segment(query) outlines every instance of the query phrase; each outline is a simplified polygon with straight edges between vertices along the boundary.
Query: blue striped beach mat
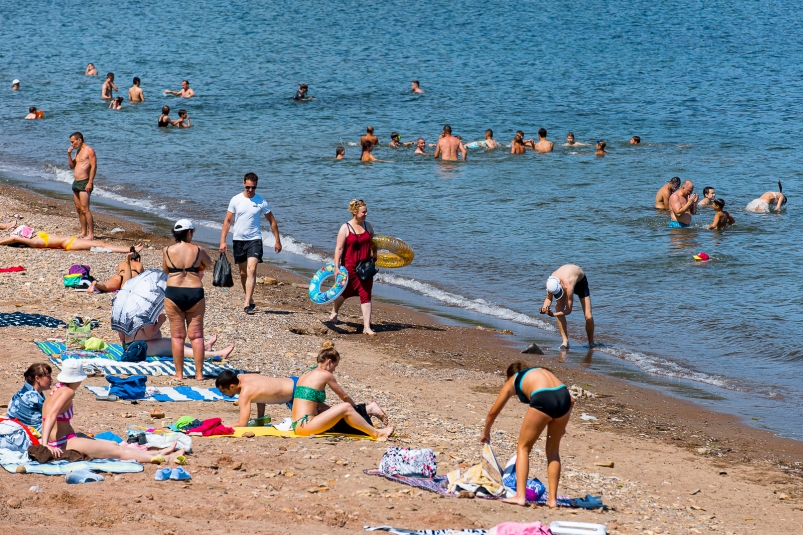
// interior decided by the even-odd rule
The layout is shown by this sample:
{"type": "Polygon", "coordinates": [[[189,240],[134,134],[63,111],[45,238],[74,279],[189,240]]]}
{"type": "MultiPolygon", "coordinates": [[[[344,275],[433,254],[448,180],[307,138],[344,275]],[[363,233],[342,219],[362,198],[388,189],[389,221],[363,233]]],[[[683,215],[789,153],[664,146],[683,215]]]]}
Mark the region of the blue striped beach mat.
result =
{"type": "Polygon", "coordinates": [[[78,470],[85,469],[110,473],[130,473],[143,472],[144,466],[136,461],[132,461],[112,459],[95,459],[88,461],[71,462],[63,461],[57,461],[41,464],[36,461],[22,464],[3,464],[2,467],[9,473],[16,473],[18,466],[24,466],[27,474],[58,475],[65,475],[73,471],[78,470]]]}
{"type": "MultiPolygon", "coordinates": [[[[192,386],[161,387],[147,387],[145,401],[170,402],[195,401],[225,401],[232,402],[237,400],[237,396],[231,397],[225,396],[216,388],[204,388],[192,386]]],[[[97,396],[108,396],[110,387],[102,386],[89,386],[85,385],[85,388],[97,396]]]]}
{"type": "MultiPolygon", "coordinates": [[[[66,349],[66,345],[62,342],[45,342],[37,341],[35,343],[42,352],[49,356],[61,355],[61,358],[101,358],[119,362],[124,351],[122,345],[118,344],[108,344],[106,351],[86,351],[82,350],[76,351],[66,349]]],[[[145,362],[151,362],[168,360],[172,362],[172,356],[147,356],[145,362]]]]}
{"type": "MultiPolygon", "coordinates": [[[[135,363],[121,362],[102,359],[84,359],[84,365],[97,369],[107,375],[145,375],[156,376],[176,374],[174,362],[162,361],[135,363]]],[[[235,369],[230,366],[205,362],[203,366],[203,376],[216,377],[225,370],[229,370],[239,374],[245,371],[235,369]]],[[[194,376],[196,371],[193,360],[185,359],[183,375],[194,376]]],[[[61,359],[51,355],[50,361],[61,369],[61,359]]]]}

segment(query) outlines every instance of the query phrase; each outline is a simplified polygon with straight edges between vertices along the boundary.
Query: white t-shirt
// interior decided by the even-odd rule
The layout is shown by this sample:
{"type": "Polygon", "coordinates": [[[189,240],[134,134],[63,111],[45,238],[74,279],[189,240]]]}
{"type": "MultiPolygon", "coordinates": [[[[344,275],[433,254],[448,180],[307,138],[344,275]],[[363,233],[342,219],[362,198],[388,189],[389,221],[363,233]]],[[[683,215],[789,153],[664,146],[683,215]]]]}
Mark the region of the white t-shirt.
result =
{"type": "Polygon", "coordinates": [[[271,211],[266,201],[260,195],[255,194],[253,198],[246,198],[242,192],[232,198],[228,207],[228,211],[234,214],[234,223],[232,228],[233,234],[233,240],[240,241],[245,241],[262,239],[260,223],[261,217],[271,211]]]}

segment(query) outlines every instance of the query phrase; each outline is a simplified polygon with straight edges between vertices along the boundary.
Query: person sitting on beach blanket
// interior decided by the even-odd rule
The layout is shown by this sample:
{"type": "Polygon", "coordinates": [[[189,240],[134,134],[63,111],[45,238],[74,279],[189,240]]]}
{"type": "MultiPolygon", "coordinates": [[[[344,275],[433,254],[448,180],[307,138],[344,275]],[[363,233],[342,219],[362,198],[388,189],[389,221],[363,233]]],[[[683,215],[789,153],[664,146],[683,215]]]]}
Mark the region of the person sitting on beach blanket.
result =
{"type": "Polygon", "coordinates": [[[184,454],[184,450],[175,450],[176,442],[159,451],[157,455],[138,449],[119,445],[111,441],[94,439],[76,435],[70,422],[75,412],[73,403],[76,391],[87,377],[80,359],[68,359],[62,363],[62,369],[57,378],[59,382],[53,388],[51,395],[44,403],[42,413],[42,440],[47,442],[47,446],[56,458],[60,457],[65,449],[74,450],[93,458],[109,459],[133,460],[143,463],[159,464],[165,462],[175,461],[184,454]]]}
{"type": "Polygon", "coordinates": [[[493,424],[510,398],[516,395],[522,403],[529,405],[522,424],[517,448],[516,469],[516,496],[502,501],[524,506],[526,502],[527,479],[529,472],[529,456],[534,445],[543,431],[547,429],[547,438],[545,452],[547,460],[548,486],[548,497],[547,505],[552,508],[557,507],[558,484],[560,479],[561,465],[559,450],[561,440],[566,430],[574,402],[566,386],[548,368],[531,368],[521,361],[509,365],[506,374],[508,379],[488,413],[480,442],[490,444],[493,424]]]}
{"type": "Polygon", "coordinates": [[[42,419],[42,409],[45,399],[43,392],[51,388],[52,378],[52,367],[45,363],[33,363],[24,373],[25,383],[21,389],[13,395],[8,407],[8,417],[17,420],[23,424],[41,431],[42,419]]]}
{"type": "Polygon", "coordinates": [[[130,279],[142,273],[143,267],[139,253],[134,250],[132,246],[130,251],[126,256],[126,260],[118,264],[118,275],[112,276],[109,280],[104,283],[97,281],[93,281],[88,289],[88,293],[105,293],[119,291],[125,284],[130,279]]]}
{"type": "MultiPolygon", "coordinates": [[[[161,327],[166,320],[165,314],[159,314],[156,324],[146,326],[142,328],[130,337],[126,336],[122,333],[118,332],[123,349],[127,350],[130,345],[136,341],[145,341],[147,346],[146,356],[168,356],[172,355],[172,340],[169,338],[162,338],[161,327]]],[[[234,349],[236,344],[232,343],[222,351],[213,351],[212,347],[217,340],[217,335],[208,339],[204,339],[204,360],[215,357],[227,358],[234,349]]],[[[184,359],[193,359],[193,349],[190,344],[184,343],[184,359]]]]}
{"type": "MultiPolygon", "coordinates": [[[[325,342],[317,357],[318,365],[299,377],[293,396],[292,429],[298,436],[308,436],[325,432],[342,420],[351,427],[377,440],[385,440],[392,435],[394,428],[385,424],[384,429],[376,429],[357,412],[355,403],[337,382],[333,374],[339,363],[340,356],[331,342],[325,342]],[[345,402],[333,406],[324,412],[319,411],[319,404],[325,403],[326,395],[325,389],[328,384],[334,393],[345,402]]],[[[388,421],[385,415],[383,423],[388,421]]]]}
{"type": "MultiPolygon", "coordinates": [[[[0,239],[0,245],[11,245],[18,244],[33,248],[63,249],[67,251],[76,250],[90,250],[93,248],[99,248],[107,250],[108,252],[125,253],[130,252],[131,246],[119,246],[108,244],[102,241],[77,238],[76,236],[70,236],[50,235],[44,232],[40,231],[30,238],[25,238],[18,236],[11,236],[7,238],[0,239]]],[[[134,247],[135,252],[141,252],[144,248],[144,244],[139,244],[134,247]]]]}

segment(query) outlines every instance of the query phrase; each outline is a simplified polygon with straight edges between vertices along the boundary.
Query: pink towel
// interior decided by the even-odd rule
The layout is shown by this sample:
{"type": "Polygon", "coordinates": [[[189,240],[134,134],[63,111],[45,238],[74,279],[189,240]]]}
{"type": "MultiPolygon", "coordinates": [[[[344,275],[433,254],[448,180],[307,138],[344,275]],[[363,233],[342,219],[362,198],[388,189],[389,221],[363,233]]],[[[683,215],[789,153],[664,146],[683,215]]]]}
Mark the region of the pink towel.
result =
{"type": "Polygon", "coordinates": [[[223,426],[221,418],[211,418],[203,421],[201,425],[186,432],[191,433],[202,433],[203,436],[224,435],[231,435],[234,433],[234,429],[229,427],[223,426]]]}
{"type": "Polygon", "coordinates": [[[551,530],[537,521],[536,522],[524,524],[513,522],[506,522],[496,526],[496,535],[552,535],[551,530]]]}

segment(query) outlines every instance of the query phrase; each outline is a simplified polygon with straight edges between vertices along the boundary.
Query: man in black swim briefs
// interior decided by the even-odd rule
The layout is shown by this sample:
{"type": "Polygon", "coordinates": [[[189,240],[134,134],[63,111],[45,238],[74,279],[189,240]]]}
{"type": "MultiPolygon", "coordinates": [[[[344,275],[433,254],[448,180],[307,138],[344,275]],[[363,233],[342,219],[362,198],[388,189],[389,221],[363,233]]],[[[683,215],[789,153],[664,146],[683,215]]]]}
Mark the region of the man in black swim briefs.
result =
{"type": "Polygon", "coordinates": [[[588,339],[589,347],[594,347],[594,324],[588,282],[585,274],[580,267],[572,264],[567,264],[557,269],[547,280],[546,284],[547,296],[539,312],[556,318],[562,341],[560,349],[569,349],[569,343],[566,316],[572,312],[573,302],[573,295],[577,295],[580,299],[586,322],[586,331],[588,339]],[[554,297],[555,301],[555,312],[550,309],[554,297]]]}
{"type": "Polygon", "coordinates": [[[83,135],[79,132],[74,132],[70,137],[71,146],[68,150],[69,167],[74,170],[74,181],[72,185],[72,189],[74,196],[74,201],[79,218],[81,233],[75,238],[94,240],[94,223],[90,208],[90,196],[93,189],[93,184],[97,169],[97,163],[95,151],[88,145],[84,143],[83,135]],[[77,151],[74,159],[72,155],[73,151],[77,151]]]}

